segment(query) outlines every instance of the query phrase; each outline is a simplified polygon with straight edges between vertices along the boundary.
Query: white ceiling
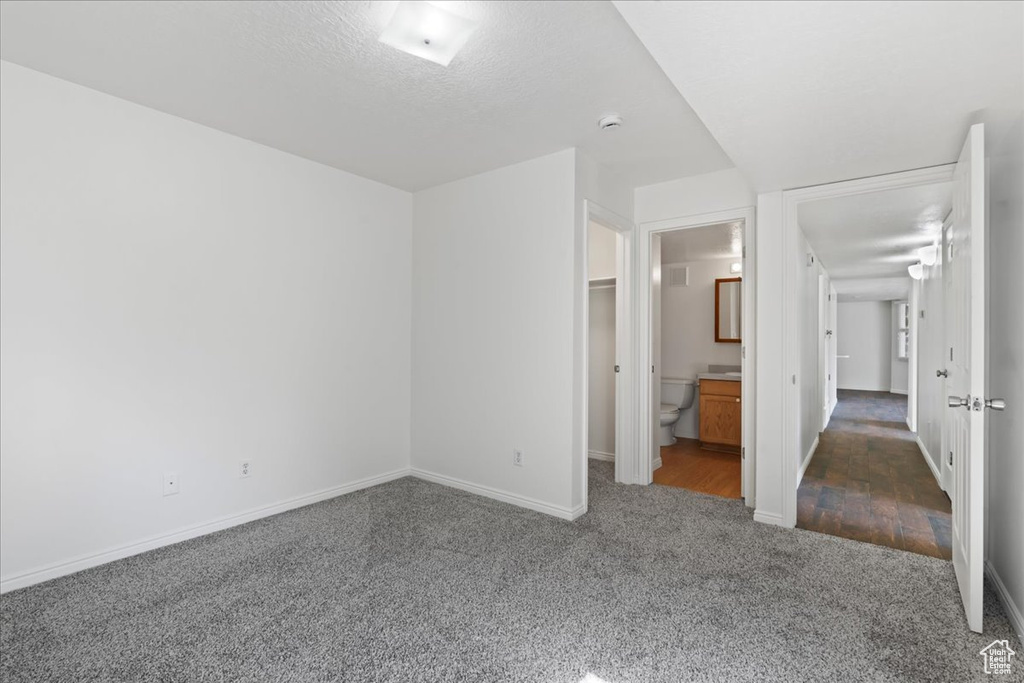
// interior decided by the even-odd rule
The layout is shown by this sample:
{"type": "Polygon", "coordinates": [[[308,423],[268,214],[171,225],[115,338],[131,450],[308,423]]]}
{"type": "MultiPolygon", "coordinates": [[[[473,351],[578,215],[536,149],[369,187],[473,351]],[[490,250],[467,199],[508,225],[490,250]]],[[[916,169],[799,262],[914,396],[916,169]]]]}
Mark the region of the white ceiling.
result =
{"type": "Polygon", "coordinates": [[[661,260],[662,264],[680,263],[718,259],[733,259],[739,261],[741,257],[742,239],[742,227],[740,223],[731,222],[701,227],[684,229],[661,233],[661,260]]]}
{"type": "Polygon", "coordinates": [[[397,2],[193,2],[189,1],[25,2],[6,0],[0,4],[0,58],[400,188],[416,190],[578,145],[595,160],[623,173],[626,182],[643,185],[732,167],[732,163],[609,2],[461,2],[435,3],[480,21],[480,26],[447,69],[377,42],[397,2]],[[612,110],[623,115],[625,127],[600,133],[596,119],[612,110]]]}
{"type": "Polygon", "coordinates": [[[941,238],[941,223],[950,210],[953,184],[947,182],[922,186],[889,190],[801,203],[798,208],[798,221],[808,241],[836,286],[841,301],[854,298],[880,300],[901,299],[908,297],[910,283],[907,267],[919,260],[918,249],[935,244],[941,238]]]}
{"type": "Polygon", "coordinates": [[[738,168],[759,192],[800,187],[955,162],[970,123],[980,109],[1005,107],[1019,109],[1024,93],[1024,74],[1022,2],[645,2],[630,1],[614,3],[738,168]]]}

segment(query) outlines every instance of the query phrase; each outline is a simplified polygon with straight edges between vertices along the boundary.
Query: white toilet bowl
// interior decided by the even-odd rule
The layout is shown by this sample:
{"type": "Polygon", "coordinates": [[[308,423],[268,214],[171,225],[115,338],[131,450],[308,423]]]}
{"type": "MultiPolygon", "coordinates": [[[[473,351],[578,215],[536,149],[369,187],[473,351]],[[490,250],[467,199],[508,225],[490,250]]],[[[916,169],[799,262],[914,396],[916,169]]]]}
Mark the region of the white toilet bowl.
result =
{"type": "Polygon", "coordinates": [[[674,427],[680,418],[682,411],[691,407],[694,399],[695,389],[695,379],[661,378],[661,396],[659,442],[659,446],[668,446],[677,442],[674,434],[674,427]]]}

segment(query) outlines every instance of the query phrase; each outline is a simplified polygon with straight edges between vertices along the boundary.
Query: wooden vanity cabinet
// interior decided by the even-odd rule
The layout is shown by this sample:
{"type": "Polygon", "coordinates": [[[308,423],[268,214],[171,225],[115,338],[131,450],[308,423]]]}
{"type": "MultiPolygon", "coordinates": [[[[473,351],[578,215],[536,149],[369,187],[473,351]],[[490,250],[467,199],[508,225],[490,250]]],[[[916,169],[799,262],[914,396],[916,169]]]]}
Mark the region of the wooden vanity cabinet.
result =
{"type": "Polygon", "coordinates": [[[699,390],[699,437],[702,447],[714,450],[722,450],[738,453],[741,445],[742,426],[741,411],[741,382],[737,381],[701,379],[699,390]]]}

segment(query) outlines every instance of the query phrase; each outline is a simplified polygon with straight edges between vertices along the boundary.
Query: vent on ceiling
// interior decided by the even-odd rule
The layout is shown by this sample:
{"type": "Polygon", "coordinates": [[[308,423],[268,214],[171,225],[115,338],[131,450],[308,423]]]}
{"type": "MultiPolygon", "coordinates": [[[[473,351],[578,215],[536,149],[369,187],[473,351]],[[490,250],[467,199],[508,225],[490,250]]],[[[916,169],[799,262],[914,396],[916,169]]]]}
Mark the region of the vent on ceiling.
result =
{"type": "Polygon", "coordinates": [[[689,286],[689,268],[685,266],[668,266],[668,280],[669,286],[676,287],[689,286]]]}

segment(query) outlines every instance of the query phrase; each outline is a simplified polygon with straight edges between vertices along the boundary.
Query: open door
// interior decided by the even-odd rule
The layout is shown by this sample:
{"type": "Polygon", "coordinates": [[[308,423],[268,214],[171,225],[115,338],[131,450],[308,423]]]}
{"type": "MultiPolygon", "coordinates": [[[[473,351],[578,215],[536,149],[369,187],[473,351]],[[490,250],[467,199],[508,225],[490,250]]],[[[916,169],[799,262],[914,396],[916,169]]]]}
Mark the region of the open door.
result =
{"type": "Polygon", "coordinates": [[[970,130],[956,166],[954,180],[951,221],[947,251],[945,311],[948,353],[948,406],[945,419],[953,477],[951,492],[953,562],[969,628],[977,632],[982,632],[984,531],[984,469],[986,445],[985,410],[992,403],[985,400],[985,296],[986,204],[983,124],[975,124],[970,130]]]}

